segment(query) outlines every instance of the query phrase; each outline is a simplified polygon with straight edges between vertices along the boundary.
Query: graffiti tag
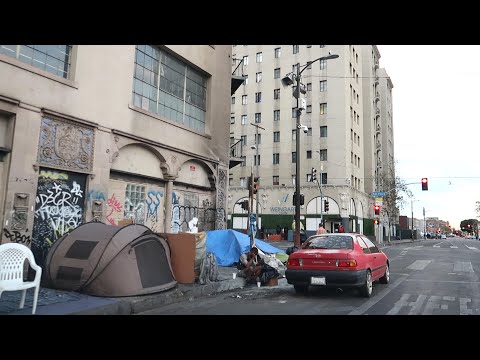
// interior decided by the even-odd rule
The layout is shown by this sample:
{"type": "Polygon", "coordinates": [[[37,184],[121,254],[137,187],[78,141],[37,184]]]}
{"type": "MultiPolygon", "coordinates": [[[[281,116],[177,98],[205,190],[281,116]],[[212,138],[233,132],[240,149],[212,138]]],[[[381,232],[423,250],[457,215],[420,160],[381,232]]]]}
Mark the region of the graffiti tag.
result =
{"type": "Polygon", "coordinates": [[[149,191],[147,194],[147,198],[145,202],[147,206],[147,218],[152,218],[153,215],[155,218],[155,222],[158,221],[158,216],[157,212],[159,204],[160,204],[160,200],[159,196],[163,198],[163,193],[158,191],[149,191]]]}
{"type": "MultiPolygon", "coordinates": [[[[19,243],[23,244],[28,245],[31,243],[31,237],[23,234],[23,235],[18,231],[13,231],[11,234],[8,229],[4,228],[4,233],[6,238],[11,242],[19,243]]],[[[26,232],[28,232],[28,229],[26,229],[26,232]]]]}
{"type": "Polygon", "coordinates": [[[110,213],[106,216],[107,221],[112,225],[116,225],[115,222],[115,220],[110,216],[115,212],[121,212],[122,210],[122,206],[120,202],[115,198],[115,194],[111,194],[113,195],[107,200],[107,204],[110,209],[111,209],[110,213]]]}

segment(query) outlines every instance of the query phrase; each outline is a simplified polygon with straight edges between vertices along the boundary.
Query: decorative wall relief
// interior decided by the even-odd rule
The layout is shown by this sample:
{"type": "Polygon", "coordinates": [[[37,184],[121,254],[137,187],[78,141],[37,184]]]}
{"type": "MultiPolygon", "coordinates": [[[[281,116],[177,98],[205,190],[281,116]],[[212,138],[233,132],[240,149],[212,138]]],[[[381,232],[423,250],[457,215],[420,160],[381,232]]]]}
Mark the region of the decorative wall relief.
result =
{"type": "Polygon", "coordinates": [[[93,129],[88,128],[67,122],[43,116],[42,121],[39,143],[38,162],[43,165],[54,166],[70,170],[88,172],[92,171],[93,164],[94,146],[95,135],[93,129]]]}

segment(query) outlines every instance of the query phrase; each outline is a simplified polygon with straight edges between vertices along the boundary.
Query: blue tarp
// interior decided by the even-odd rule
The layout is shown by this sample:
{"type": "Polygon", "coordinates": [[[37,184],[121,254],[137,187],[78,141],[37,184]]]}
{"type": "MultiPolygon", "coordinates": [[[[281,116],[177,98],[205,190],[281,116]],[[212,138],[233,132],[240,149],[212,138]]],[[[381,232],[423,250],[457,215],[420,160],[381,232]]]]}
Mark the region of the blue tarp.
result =
{"type": "MultiPolygon", "coordinates": [[[[218,266],[230,266],[239,261],[239,258],[242,253],[248,252],[250,245],[250,239],[248,235],[234,230],[228,229],[230,230],[216,230],[206,231],[207,235],[206,243],[206,251],[215,254],[218,266]]],[[[255,239],[255,246],[262,251],[269,254],[274,253],[285,253],[285,251],[277,248],[261,240],[255,239]]]]}

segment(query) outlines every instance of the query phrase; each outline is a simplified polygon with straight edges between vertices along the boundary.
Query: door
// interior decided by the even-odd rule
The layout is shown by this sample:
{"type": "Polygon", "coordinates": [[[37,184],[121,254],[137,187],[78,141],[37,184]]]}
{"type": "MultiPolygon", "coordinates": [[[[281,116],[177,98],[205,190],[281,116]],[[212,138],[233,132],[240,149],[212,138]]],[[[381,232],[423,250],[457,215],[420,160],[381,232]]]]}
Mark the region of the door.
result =
{"type": "Polygon", "coordinates": [[[84,221],[84,215],[86,175],[77,173],[41,168],[39,174],[35,204],[34,220],[32,236],[32,252],[34,253],[37,264],[43,267],[48,251],[54,242],[60,238],[61,236],[79,226],[84,221]]]}
{"type": "Polygon", "coordinates": [[[362,237],[366,244],[369,248],[372,258],[372,276],[374,280],[380,279],[379,278],[383,275],[385,271],[385,267],[386,263],[383,261],[383,257],[380,251],[377,247],[372,241],[365,237],[362,237]]]}

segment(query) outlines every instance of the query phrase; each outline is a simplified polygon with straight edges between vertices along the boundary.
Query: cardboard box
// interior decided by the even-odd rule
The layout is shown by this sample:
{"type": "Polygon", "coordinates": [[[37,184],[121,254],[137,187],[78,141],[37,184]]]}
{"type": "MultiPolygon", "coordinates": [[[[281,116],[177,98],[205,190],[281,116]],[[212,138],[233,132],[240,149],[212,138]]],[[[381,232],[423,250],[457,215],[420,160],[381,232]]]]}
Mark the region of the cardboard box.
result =
{"type": "Polygon", "coordinates": [[[278,286],[278,277],[276,277],[269,279],[269,281],[264,285],[267,286],[278,286]]]}

